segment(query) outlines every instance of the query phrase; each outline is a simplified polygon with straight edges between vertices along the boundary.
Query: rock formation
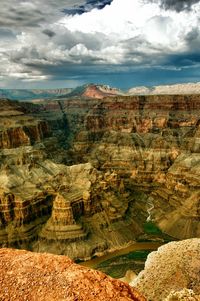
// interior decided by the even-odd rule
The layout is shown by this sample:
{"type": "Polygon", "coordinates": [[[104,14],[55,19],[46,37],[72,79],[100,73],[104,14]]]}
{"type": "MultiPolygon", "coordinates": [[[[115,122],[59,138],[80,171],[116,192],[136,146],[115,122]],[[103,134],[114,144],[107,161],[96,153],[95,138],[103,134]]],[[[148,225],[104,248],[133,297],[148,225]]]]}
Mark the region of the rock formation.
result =
{"type": "Polygon", "coordinates": [[[137,291],[121,281],[114,280],[101,273],[100,272],[81,267],[75,264],[67,257],[47,254],[40,254],[23,251],[8,249],[0,249],[0,268],[1,272],[0,277],[0,299],[6,301],[35,301],[51,301],[62,300],[73,301],[77,300],[84,301],[96,301],[94,300],[105,301],[113,300],[120,301],[145,301],[145,298],[140,295],[137,291]]]}
{"type": "Polygon", "coordinates": [[[130,283],[135,287],[141,291],[148,300],[156,301],[171,300],[200,300],[200,239],[196,238],[179,242],[171,242],[159,248],[157,252],[150,253],[145,264],[145,269],[130,283]]]}
{"type": "Polygon", "coordinates": [[[118,95],[125,95],[127,94],[116,88],[113,88],[107,85],[87,84],[86,85],[80,86],[74,89],[69,93],[65,95],[61,95],[60,98],[61,99],[68,97],[66,98],[70,98],[89,99],[102,99],[106,97],[110,97],[118,95]]]}
{"type": "Polygon", "coordinates": [[[172,291],[169,295],[164,301],[197,301],[199,300],[199,296],[195,295],[195,293],[191,290],[187,289],[183,289],[183,290],[176,292],[172,291]]]}
{"type": "Polygon", "coordinates": [[[56,100],[49,100],[37,105],[2,100],[0,103],[2,108],[0,122],[0,245],[68,255],[73,258],[87,258],[113,248],[120,247],[129,242],[144,237],[144,224],[149,221],[160,228],[165,233],[177,239],[189,238],[200,235],[199,218],[199,200],[200,144],[199,140],[200,130],[200,95],[163,95],[159,96],[116,96],[99,99],[75,98],[60,98],[56,100]]]}
{"type": "Polygon", "coordinates": [[[86,98],[90,99],[94,98],[97,99],[101,99],[107,97],[121,95],[127,96],[134,95],[170,95],[195,94],[199,94],[200,88],[200,81],[195,83],[183,83],[167,85],[154,86],[150,87],[142,86],[131,88],[127,91],[123,91],[116,88],[111,87],[107,85],[95,84],[87,84],[75,88],[49,89],[0,89],[0,98],[5,98],[13,100],[27,101],[42,102],[45,100],[51,100],[57,98],[86,98]]]}
{"type": "Polygon", "coordinates": [[[58,113],[46,112],[44,107],[40,106],[40,114],[37,106],[27,105],[6,101],[2,101],[3,108],[0,135],[1,139],[0,208],[0,246],[9,246],[40,251],[50,251],[54,253],[66,254],[73,258],[87,258],[96,253],[101,252],[107,249],[121,246],[129,241],[134,239],[141,230],[140,226],[132,220],[124,220],[130,199],[129,193],[124,191],[123,180],[115,173],[109,171],[105,173],[97,170],[89,163],[80,164],[69,166],[59,163],[67,160],[69,155],[65,145],[70,134],[65,125],[65,116],[58,103],[58,113]]]}
{"type": "Polygon", "coordinates": [[[74,162],[91,162],[97,168],[103,171],[114,170],[123,181],[126,191],[131,191],[132,201],[132,211],[140,211],[140,217],[142,213],[141,206],[144,210],[144,214],[148,220],[152,220],[166,233],[173,237],[183,239],[200,235],[198,219],[199,213],[199,128],[199,121],[200,99],[199,95],[177,95],[175,96],[144,96],[105,98],[100,101],[63,101],[63,107],[69,117],[69,128],[73,128],[77,119],[78,127],[73,133],[70,150],[74,162]],[[187,210],[188,206],[192,206],[193,210],[187,210]],[[82,107],[77,111],[78,103],[82,107]],[[75,110],[78,114],[74,115],[75,110]]]}
{"type": "Polygon", "coordinates": [[[79,98],[97,98],[101,99],[107,96],[126,95],[126,93],[116,88],[113,88],[107,85],[88,84],[72,89],[73,88],[51,89],[32,89],[34,90],[26,89],[0,89],[0,98],[11,99],[9,100],[32,101],[38,103],[40,103],[47,99],[48,101],[52,99],[58,98],[70,98],[74,97],[79,98]]]}
{"type": "Polygon", "coordinates": [[[164,85],[149,87],[142,86],[136,87],[129,89],[128,94],[131,95],[158,95],[162,94],[169,95],[169,94],[173,95],[178,94],[178,95],[183,94],[199,94],[200,88],[200,82],[196,82],[198,83],[186,83],[178,84],[164,85]]]}

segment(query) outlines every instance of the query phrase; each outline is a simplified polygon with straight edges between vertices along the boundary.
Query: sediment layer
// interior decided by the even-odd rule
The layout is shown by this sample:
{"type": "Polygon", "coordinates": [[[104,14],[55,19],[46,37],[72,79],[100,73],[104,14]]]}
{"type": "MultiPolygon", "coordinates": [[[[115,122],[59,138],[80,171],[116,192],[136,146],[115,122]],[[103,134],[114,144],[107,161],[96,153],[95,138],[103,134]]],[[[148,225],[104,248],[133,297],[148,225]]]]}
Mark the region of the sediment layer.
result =
{"type": "Polygon", "coordinates": [[[181,95],[163,96],[137,96],[125,97],[121,96],[98,99],[63,99],[44,101],[43,105],[24,104],[2,100],[3,111],[0,122],[0,156],[1,160],[0,171],[0,245],[22,247],[38,251],[47,251],[68,255],[74,258],[88,258],[109,248],[121,247],[131,241],[141,238],[152,239],[152,236],[145,236],[144,224],[150,222],[159,227],[161,231],[175,238],[180,239],[200,236],[199,220],[200,174],[200,95],[181,95]]]}

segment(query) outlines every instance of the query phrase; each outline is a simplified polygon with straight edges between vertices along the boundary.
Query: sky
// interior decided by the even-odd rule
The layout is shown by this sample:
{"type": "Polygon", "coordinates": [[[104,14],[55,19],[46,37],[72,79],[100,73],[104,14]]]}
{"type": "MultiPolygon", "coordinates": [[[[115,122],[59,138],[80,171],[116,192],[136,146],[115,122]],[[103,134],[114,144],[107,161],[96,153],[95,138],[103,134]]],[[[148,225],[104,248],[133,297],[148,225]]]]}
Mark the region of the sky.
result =
{"type": "Polygon", "coordinates": [[[74,87],[88,83],[106,84],[123,89],[139,86],[147,86],[188,82],[200,82],[200,0],[73,0],[0,0],[0,88],[51,88],[74,87]]]}

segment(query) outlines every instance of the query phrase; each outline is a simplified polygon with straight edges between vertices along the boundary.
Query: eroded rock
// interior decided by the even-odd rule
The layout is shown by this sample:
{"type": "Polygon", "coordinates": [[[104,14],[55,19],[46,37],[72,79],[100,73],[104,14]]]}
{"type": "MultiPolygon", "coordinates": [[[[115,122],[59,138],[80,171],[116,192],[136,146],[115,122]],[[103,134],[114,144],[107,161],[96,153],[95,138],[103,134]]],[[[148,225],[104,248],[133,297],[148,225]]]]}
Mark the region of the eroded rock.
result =
{"type": "Polygon", "coordinates": [[[186,298],[189,296],[189,291],[185,290],[186,289],[192,290],[194,292],[190,294],[193,300],[199,300],[200,296],[200,239],[196,238],[177,242],[171,242],[159,248],[158,251],[150,253],[145,264],[145,269],[130,283],[135,287],[141,291],[148,300],[157,301],[162,301],[169,297],[165,300],[191,300],[186,298]],[[185,299],[183,298],[185,293],[185,299]],[[171,294],[171,296],[167,297],[171,294]]]}
{"type": "Polygon", "coordinates": [[[120,301],[144,301],[146,300],[138,291],[126,284],[120,281],[112,279],[104,274],[100,272],[81,267],[75,264],[68,258],[64,256],[59,256],[47,254],[41,254],[23,251],[8,249],[0,249],[0,299],[6,301],[35,301],[33,300],[41,301],[62,300],[73,301],[77,300],[84,301],[96,300],[105,301],[113,300],[120,301]]]}
{"type": "Polygon", "coordinates": [[[0,158],[0,193],[1,197],[0,224],[0,245],[21,247],[37,250],[69,255],[75,258],[85,258],[108,249],[121,247],[125,244],[138,238],[147,239],[157,239],[158,235],[149,235],[144,228],[146,221],[151,222],[161,230],[159,238],[162,238],[164,232],[173,238],[184,239],[200,235],[199,220],[200,204],[199,200],[200,124],[200,95],[191,95],[131,96],[130,97],[116,96],[99,99],[76,98],[72,99],[66,98],[44,101],[42,105],[25,104],[3,100],[2,105],[4,109],[1,114],[0,125],[0,139],[1,143],[0,158]]]}

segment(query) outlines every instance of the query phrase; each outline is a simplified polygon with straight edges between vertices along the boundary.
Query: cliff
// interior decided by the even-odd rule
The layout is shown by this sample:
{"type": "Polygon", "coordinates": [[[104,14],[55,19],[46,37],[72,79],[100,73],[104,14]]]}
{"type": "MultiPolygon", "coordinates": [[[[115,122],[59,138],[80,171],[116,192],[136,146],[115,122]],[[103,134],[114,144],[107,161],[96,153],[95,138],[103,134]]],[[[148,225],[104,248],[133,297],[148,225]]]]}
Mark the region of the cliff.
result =
{"type": "Polygon", "coordinates": [[[6,249],[0,249],[0,267],[1,271],[0,278],[0,299],[6,301],[26,301],[24,300],[33,301],[35,300],[40,301],[62,300],[73,301],[77,300],[84,301],[86,300],[91,301],[95,300],[106,301],[112,300],[123,301],[146,301],[136,290],[117,280],[114,280],[99,272],[81,267],[73,263],[69,258],[62,256],[58,256],[47,254],[38,254],[25,251],[6,249]]]}
{"type": "Polygon", "coordinates": [[[132,201],[128,209],[140,213],[134,218],[138,223],[141,216],[146,217],[147,221],[153,221],[162,231],[175,238],[183,239],[200,235],[198,224],[199,208],[199,149],[199,125],[200,95],[163,95],[161,96],[140,96],[105,98],[101,100],[63,101],[63,106],[68,118],[69,126],[72,130],[70,153],[74,163],[81,162],[90,162],[97,168],[104,172],[114,170],[122,180],[126,191],[131,191],[132,201]]]}
{"type": "Polygon", "coordinates": [[[0,121],[0,242],[1,246],[24,248],[37,251],[64,254],[76,259],[84,259],[103,252],[108,249],[119,248],[136,239],[163,239],[164,234],[180,239],[200,236],[199,217],[200,125],[200,95],[163,95],[159,96],[117,96],[100,99],[75,98],[44,101],[43,105],[26,104],[2,100],[3,111],[0,121]]]}

